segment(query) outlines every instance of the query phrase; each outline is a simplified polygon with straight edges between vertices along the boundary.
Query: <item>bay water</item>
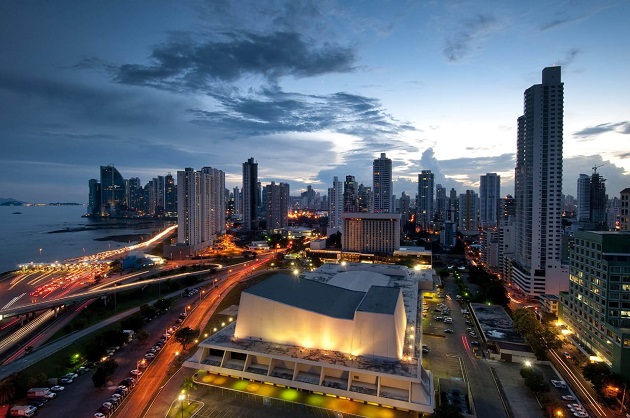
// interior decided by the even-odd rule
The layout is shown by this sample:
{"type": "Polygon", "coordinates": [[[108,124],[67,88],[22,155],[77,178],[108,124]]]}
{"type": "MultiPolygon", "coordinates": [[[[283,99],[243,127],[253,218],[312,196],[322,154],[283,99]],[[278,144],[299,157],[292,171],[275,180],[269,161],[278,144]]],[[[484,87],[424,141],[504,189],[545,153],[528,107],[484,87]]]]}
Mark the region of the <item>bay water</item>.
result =
{"type": "Polygon", "coordinates": [[[164,228],[167,222],[159,220],[138,219],[140,220],[81,218],[88,211],[84,205],[51,206],[0,206],[0,273],[16,269],[18,264],[33,262],[37,263],[42,262],[49,263],[122,247],[142,241],[139,235],[151,235],[164,228]]]}

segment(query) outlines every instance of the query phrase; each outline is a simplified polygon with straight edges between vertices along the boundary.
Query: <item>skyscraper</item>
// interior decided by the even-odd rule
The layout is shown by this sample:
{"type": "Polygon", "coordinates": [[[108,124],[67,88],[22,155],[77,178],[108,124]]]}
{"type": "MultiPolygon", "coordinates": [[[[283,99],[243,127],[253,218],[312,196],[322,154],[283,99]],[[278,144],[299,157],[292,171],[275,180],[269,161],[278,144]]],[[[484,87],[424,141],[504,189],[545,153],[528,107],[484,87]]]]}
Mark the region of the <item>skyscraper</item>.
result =
{"type": "Polygon", "coordinates": [[[418,213],[417,218],[417,224],[424,230],[430,229],[433,220],[434,202],[434,174],[429,170],[422,170],[418,177],[418,194],[417,209],[418,213]]]}
{"type": "Polygon", "coordinates": [[[608,198],[606,193],[605,180],[596,170],[597,167],[593,167],[593,173],[591,176],[589,184],[589,221],[592,225],[592,229],[603,230],[607,229],[606,218],[606,210],[608,198]]]}
{"type": "Polygon", "coordinates": [[[204,231],[203,241],[215,240],[218,235],[224,234],[226,229],[225,222],[225,210],[226,206],[225,201],[225,173],[221,170],[210,167],[203,167],[201,170],[205,184],[203,191],[202,209],[204,226],[204,231]]]}
{"type": "Polygon", "coordinates": [[[164,201],[165,209],[167,216],[173,216],[177,211],[177,191],[174,177],[169,173],[165,177],[165,190],[164,201]]]}
{"type": "Polygon", "coordinates": [[[436,202],[435,211],[436,217],[439,222],[444,222],[446,219],[446,214],[448,205],[448,201],[446,193],[446,189],[440,184],[436,184],[436,202]]]}
{"type": "Polygon", "coordinates": [[[385,153],[381,153],[381,157],[373,161],[373,191],[374,195],[373,206],[374,204],[373,213],[388,213],[392,212],[391,208],[392,184],[392,163],[391,159],[387,158],[385,153]]]}
{"type": "Polygon", "coordinates": [[[589,220],[590,206],[589,207],[590,183],[590,179],[588,175],[581,173],[577,181],[577,210],[576,217],[579,222],[585,222],[589,220]]]}
{"type": "Polygon", "coordinates": [[[358,186],[354,176],[347,175],[344,183],[343,202],[343,212],[355,213],[359,211],[358,208],[358,186]]]}
{"type": "Polygon", "coordinates": [[[265,186],[266,204],[266,227],[268,231],[276,229],[288,227],[289,190],[289,185],[286,183],[278,183],[273,182],[269,185],[265,186]]]}
{"type": "Polygon", "coordinates": [[[195,172],[193,168],[185,168],[185,171],[177,171],[178,211],[178,243],[193,247],[201,243],[201,206],[199,200],[201,184],[199,172],[195,172]]]}
{"type": "Polygon", "coordinates": [[[101,209],[101,184],[95,179],[89,179],[89,196],[87,212],[87,216],[99,216],[101,209]]]}
{"type": "Polygon", "coordinates": [[[101,199],[101,216],[119,216],[124,214],[125,204],[125,181],[117,169],[112,165],[100,166],[101,199]]]}
{"type": "Polygon", "coordinates": [[[243,204],[242,208],[243,212],[243,228],[246,230],[253,230],[258,229],[257,215],[257,209],[259,205],[258,198],[258,166],[253,157],[243,164],[243,188],[242,190],[243,204]]]}
{"type": "Polygon", "coordinates": [[[328,235],[340,231],[342,227],[341,215],[343,212],[343,183],[339,181],[336,175],[333,180],[333,188],[328,188],[329,218],[328,229],[329,227],[328,235]]]}
{"type": "Polygon", "coordinates": [[[466,190],[464,194],[460,194],[458,207],[459,209],[459,229],[463,232],[478,232],[478,219],[479,197],[473,190],[466,190]]]}
{"type": "Polygon", "coordinates": [[[557,294],[568,287],[568,271],[561,266],[561,239],[563,143],[563,86],[560,67],[548,67],[542,70],[542,84],[533,85],[524,92],[524,114],[518,118],[517,146],[515,178],[516,222],[516,246],[515,257],[512,267],[512,279],[526,295],[548,294],[557,294]]]}
{"type": "Polygon", "coordinates": [[[480,176],[480,211],[479,215],[480,223],[482,228],[492,228],[496,227],[499,218],[498,213],[500,194],[500,176],[495,173],[488,173],[485,175],[480,176]]]}

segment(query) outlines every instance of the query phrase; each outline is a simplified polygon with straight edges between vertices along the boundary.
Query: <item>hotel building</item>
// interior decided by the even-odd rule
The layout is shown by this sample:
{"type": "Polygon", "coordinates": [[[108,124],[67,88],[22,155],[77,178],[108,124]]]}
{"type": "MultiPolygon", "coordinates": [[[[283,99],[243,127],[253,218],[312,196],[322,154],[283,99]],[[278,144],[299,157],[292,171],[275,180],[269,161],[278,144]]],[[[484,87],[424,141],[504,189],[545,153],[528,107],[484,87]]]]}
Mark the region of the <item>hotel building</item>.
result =
{"type": "Polygon", "coordinates": [[[577,341],[611,367],[612,371],[621,375],[626,379],[630,379],[630,233],[599,231],[576,231],[574,245],[570,252],[570,285],[568,291],[560,292],[559,319],[567,325],[577,341]]]}

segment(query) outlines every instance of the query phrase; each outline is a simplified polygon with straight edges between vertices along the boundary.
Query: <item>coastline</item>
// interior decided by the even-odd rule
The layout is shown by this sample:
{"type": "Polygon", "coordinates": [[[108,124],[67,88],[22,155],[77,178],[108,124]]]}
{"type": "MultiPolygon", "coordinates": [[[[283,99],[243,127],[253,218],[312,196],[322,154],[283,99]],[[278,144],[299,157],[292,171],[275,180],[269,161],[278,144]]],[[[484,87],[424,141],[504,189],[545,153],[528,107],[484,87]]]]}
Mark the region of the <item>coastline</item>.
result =
{"type": "Polygon", "coordinates": [[[124,247],[128,245],[142,242],[166,227],[175,224],[171,219],[159,218],[116,218],[118,219],[84,217],[85,206],[21,206],[22,215],[17,216],[12,214],[14,207],[0,207],[0,228],[4,230],[6,240],[0,241],[0,252],[4,255],[0,260],[0,272],[16,271],[18,264],[29,263],[51,263],[124,247]]]}

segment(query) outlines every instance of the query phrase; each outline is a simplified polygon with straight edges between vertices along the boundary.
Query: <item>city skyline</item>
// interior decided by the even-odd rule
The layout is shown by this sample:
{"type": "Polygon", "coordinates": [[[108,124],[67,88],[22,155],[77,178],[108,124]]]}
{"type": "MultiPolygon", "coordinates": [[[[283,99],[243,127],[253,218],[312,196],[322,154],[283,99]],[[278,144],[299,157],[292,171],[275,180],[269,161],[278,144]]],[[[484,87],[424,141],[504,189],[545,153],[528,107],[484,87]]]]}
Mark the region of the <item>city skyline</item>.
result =
{"type": "Polygon", "coordinates": [[[629,185],[630,160],[625,145],[630,128],[626,112],[630,95],[622,93],[630,78],[625,70],[630,54],[617,40],[629,38],[630,5],[619,1],[521,4],[514,2],[451,2],[364,4],[360,2],[276,2],[263,5],[241,1],[225,3],[112,2],[87,5],[79,2],[64,4],[6,2],[0,5],[3,27],[0,37],[5,59],[0,64],[0,98],[3,145],[0,197],[35,202],[58,201],[87,202],[88,180],[97,177],[99,166],[114,164],[126,178],[139,177],[143,183],[158,175],[180,171],[187,167],[216,167],[226,173],[226,187],[242,186],[241,163],[252,156],[259,165],[259,179],[263,184],[287,182],[296,194],[310,186],[324,195],[334,179],[354,175],[357,181],[371,187],[372,161],[384,152],[393,161],[393,194],[414,196],[419,172],[430,169],[445,190],[478,190],[479,176],[492,171],[501,176],[501,195],[513,194],[517,121],[522,110],[523,90],[538,81],[540,68],[561,64],[566,87],[563,193],[575,195],[578,176],[599,165],[611,198],[629,185]]]}

